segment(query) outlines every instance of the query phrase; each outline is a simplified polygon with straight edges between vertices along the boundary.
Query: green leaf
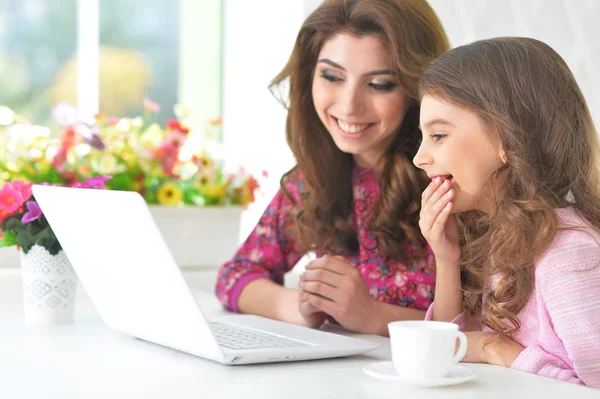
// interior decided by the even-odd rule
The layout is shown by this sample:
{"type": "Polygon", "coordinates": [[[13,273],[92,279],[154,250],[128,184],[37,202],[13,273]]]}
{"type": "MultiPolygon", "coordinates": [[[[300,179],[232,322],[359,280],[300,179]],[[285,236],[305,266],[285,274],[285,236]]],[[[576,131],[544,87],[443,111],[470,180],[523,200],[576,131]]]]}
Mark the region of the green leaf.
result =
{"type": "Polygon", "coordinates": [[[21,229],[23,225],[20,215],[18,216],[12,216],[8,217],[4,220],[0,226],[0,228],[4,231],[16,231],[21,229]]]}
{"type": "Polygon", "coordinates": [[[22,248],[25,253],[27,253],[35,243],[35,239],[31,233],[31,229],[30,225],[25,225],[25,227],[18,230],[16,237],[16,241],[18,245],[22,248]]]}
{"type": "Polygon", "coordinates": [[[0,238],[0,247],[8,247],[17,245],[16,236],[15,234],[9,231],[5,231],[2,238],[0,238]]]}
{"type": "Polygon", "coordinates": [[[35,239],[36,243],[37,244],[42,246],[48,250],[50,254],[55,255],[59,252],[61,248],[59,243],[49,225],[48,227],[42,229],[35,239]]]}
{"type": "Polygon", "coordinates": [[[107,187],[113,190],[132,191],[133,185],[133,181],[127,173],[121,173],[114,175],[111,179],[106,182],[107,187]]]}

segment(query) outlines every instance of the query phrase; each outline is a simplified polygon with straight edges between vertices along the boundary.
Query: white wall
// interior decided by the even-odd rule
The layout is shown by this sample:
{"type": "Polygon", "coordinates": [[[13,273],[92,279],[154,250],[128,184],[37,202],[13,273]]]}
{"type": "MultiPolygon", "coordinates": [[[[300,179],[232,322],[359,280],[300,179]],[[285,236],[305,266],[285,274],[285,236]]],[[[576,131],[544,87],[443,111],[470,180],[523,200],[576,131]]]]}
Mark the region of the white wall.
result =
{"type": "Polygon", "coordinates": [[[600,126],[600,44],[598,40],[600,36],[600,1],[595,0],[428,0],[442,21],[453,47],[477,40],[500,36],[521,36],[532,37],[543,41],[550,45],[564,58],[577,79],[591,110],[596,126],[600,126]]]}
{"type": "Polygon", "coordinates": [[[242,226],[242,236],[246,236],[252,228],[277,189],[280,176],[294,165],[294,161],[285,139],[285,123],[286,113],[283,107],[268,90],[269,82],[281,71],[287,61],[294,45],[295,39],[304,17],[304,3],[299,0],[225,0],[224,12],[223,129],[225,156],[229,163],[240,165],[256,173],[266,169],[269,175],[268,183],[263,187],[263,193],[245,216],[242,226]]]}
{"type": "Polygon", "coordinates": [[[221,105],[222,67],[221,63],[222,51],[222,20],[221,1],[179,0],[180,12],[179,20],[180,38],[179,44],[178,83],[178,102],[191,110],[190,114],[184,122],[195,132],[203,132],[207,120],[221,117],[221,105]]]}

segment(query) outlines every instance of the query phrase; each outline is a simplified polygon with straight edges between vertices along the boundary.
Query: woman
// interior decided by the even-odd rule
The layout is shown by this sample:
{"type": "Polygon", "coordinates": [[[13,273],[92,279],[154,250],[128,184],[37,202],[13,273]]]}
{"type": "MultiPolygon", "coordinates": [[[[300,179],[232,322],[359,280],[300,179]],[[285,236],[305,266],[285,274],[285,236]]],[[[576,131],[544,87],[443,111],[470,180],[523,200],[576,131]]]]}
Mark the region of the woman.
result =
{"type": "Polygon", "coordinates": [[[217,296],[227,309],[315,327],[332,318],[351,331],[386,335],[388,321],[403,319],[421,319],[433,298],[434,260],[418,229],[420,197],[427,178],[410,163],[419,145],[418,116],[418,81],[428,64],[450,47],[438,18],[428,4],[421,0],[327,0],[306,19],[298,35],[291,57],[284,69],[272,82],[272,88],[289,87],[286,137],[298,164],[281,179],[281,187],[252,233],[230,262],[221,267],[216,288],[217,296]],[[315,251],[319,258],[309,264],[297,290],[282,287],[283,277],[307,251],[315,251]]]}

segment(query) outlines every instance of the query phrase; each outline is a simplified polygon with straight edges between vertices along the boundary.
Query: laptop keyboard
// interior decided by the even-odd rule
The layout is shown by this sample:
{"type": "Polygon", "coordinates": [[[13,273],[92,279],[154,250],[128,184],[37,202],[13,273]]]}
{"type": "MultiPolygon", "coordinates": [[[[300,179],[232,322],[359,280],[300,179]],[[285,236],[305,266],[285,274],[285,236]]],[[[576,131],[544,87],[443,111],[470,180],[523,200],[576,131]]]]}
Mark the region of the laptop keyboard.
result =
{"type": "Polygon", "coordinates": [[[308,344],[294,340],[285,338],[265,332],[244,328],[223,323],[210,322],[210,326],[220,346],[232,349],[250,349],[273,348],[284,348],[310,346],[308,344]]]}

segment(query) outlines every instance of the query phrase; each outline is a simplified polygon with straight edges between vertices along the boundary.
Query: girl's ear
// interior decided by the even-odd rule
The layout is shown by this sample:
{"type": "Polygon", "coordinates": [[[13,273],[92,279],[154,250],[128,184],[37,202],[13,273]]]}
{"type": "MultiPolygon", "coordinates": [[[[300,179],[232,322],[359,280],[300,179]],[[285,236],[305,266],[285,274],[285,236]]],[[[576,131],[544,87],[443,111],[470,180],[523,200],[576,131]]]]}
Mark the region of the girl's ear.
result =
{"type": "Polygon", "coordinates": [[[507,158],[506,153],[502,145],[499,148],[499,154],[498,154],[500,158],[504,164],[507,164],[507,158]]]}

